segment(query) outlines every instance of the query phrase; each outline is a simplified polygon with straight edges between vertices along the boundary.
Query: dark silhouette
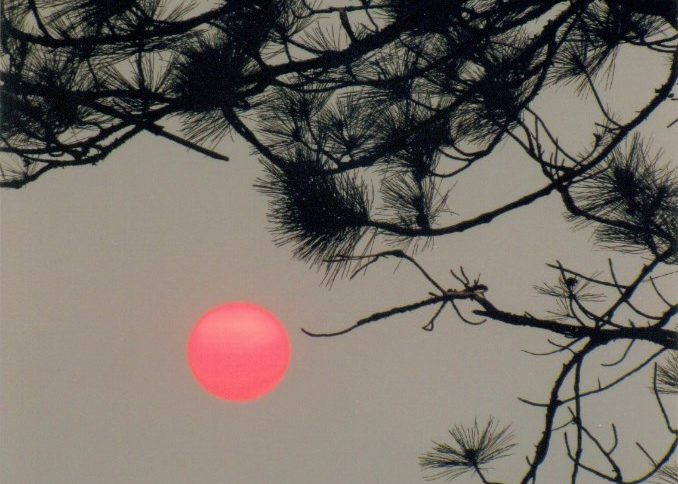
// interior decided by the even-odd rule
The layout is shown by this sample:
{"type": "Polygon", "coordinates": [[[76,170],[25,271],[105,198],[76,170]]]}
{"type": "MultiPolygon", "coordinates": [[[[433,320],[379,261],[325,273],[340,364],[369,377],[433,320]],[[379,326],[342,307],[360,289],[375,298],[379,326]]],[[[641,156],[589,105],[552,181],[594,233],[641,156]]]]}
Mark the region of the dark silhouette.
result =
{"type": "MultiPolygon", "coordinates": [[[[520,482],[534,483],[556,437],[564,440],[571,467],[570,482],[589,482],[593,476],[613,482],[678,482],[670,459],[678,444],[678,429],[665,401],[678,393],[676,306],[660,288],[668,265],[676,263],[678,185],[665,159],[634,131],[671,97],[678,68],[675,1],[397,0],[355,0],[332,6],[310,0],[224,0],[202,10],[181,1],[172,6],[161,0],[5,0],[2,9],[1,186],[19,188],[56,168],[94,164],[144,130],[223,162],[229,159],[213,147],[229,131],[246,139],[263,159],[266,173],[256,187],[270,198],[270,215],[278,244],[292,244],[295,256],[325,270],[327,279],[358,274],[384,259],[394,258],[415,266],[431,290],[427,298],[376,313],[332,334],[306,331],[310,336],[335,336],[400,313],[431,307],[434,313],[423,329],[431,331],[447,306],[466,324],[482,324],[486,319],[547,332],[552,355],[564,362],[543,402],[523,401],[543,409],[543,428],[520,482]],[[468,276],[463,267],[452,271],[457,287],[447,289],[413,257],[435,237],[466,231],[548,196],[561,198],[568,221],[593,227],[596,245],[639,256],[636,276],[621,280],[610,263],[606,276],[551,263],[556,282],[541,284],[536,291],[553,299],[558,309],[540,317],[529,307],[515,313],[492,304],[488,285],[497,292],[506,281],[492,283],[468,276]],[[448,194],[462,176],[498,152],[504,139],[518,146],[543,174],[543,185],[475,216],[463,219],[447,205],[448,194]],[[665,422],[662,452],[649,452],[642,443],[619,440],[616,427],[593,429],[581,411],[588,401],[629,380],[631,375],[653,368],[648,385],[656,398],[656,408],[638,409],[665,422]],[[633,95],[645,103],[630,115],[620,115],[604,101],[617,53],[629,45],[665,62],[665,80],[633,95]],[[573,85],[597,107],[598,118],[581,120],[591,125],[588,150],[576,152],[559,141],[558,128],[541,117],[533,102],[556,85],[573,85]],[[602,365],[618,373],[592,387],[582,382],[582,372],[595,376],[599,358],[614,342],[624,346],[622,354],[602,365]],[[627,469],[617,449],[628,445],[648,457],[645,470],[627,469]],[[657,310],[648,312],[637,303],[640,286],[653,288],[657,310]]],[[[449,479],[468,473],[489,484],[489,463],[511,453],[512,432],[492,419],[485,425],[455,426],[450,432],[453,443],[438,443],[419,460],[426,477],[449,479]]]]}

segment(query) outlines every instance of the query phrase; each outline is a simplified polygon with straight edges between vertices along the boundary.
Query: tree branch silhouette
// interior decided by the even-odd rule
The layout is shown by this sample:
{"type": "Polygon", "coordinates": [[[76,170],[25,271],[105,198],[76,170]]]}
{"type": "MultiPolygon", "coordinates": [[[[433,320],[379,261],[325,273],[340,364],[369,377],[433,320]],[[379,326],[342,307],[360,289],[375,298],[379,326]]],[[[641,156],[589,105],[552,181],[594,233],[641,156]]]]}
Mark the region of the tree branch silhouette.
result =
{"type": "MultiPolygon", "coordinates": [[[[678,186],[664,155],[639,136],[638,129],[671,100],[678,75],[677,25],[673,0],[631,1],[605,0],[347,0],[343,3],[300,0],[224,0],[204,9],[183,1],[5,0],[0,18],[0,187],[25,189],[53,169],[97,164],[141,133],[151,134],[216,160],[228,161],[219,143],[228,132],[247,141],[265,166],[256,186],[268,199],[275,243],[292,246],[295,257],[325,271],[326,283],[344,276],[354,279],[391,258],[416,269],[429,296],[376,312],[336,331],[303,330],[312,337],[339,336],[398,315],[409,318],[430,308],[420,328],[432,332],[447,315],[471,326],[498,324],[543,332],[550,350],[530,355],[564,360],[542,402],[521,399],[544,413],[541,434],[520,483],[534,483],[545,462],[554,455],[554,436],[562,432],[571,468],[569,482],[586,482],[593,475],[612,482],[670,481],[676,470],[668,463],[678,443],[663,399],[676,396],[678,335],[674,321],[676,305],[661,284],[675,272],[664,269],[676,263],[678,186]],[[415,256],[438,238],[472,231],[551,196],[561,202],[567,223],[593,229],[592,243],[601,248],[639,258],[635,277],[622,277],[610,262],[607,276],[558,263],[548,265],[556,275],[535,289],[554,305],[551,309],[504,308],[492,302],[488,287],[500,292],[505,281],[482,281],[468,276],[463,268],[451,270],[452,288],[437,279],[415,256]],[[629,470],[614,452],[627,444],[612,424],[613,444],[584,422],[585,406],[611,389],[645,377],[650,363],[657,365],[651,381],[660,412],[642,411],[665,421],[667,437],[674,438],[656,458],[639,441],[633,449],[644,454],[649,466],[640,473],[629,470]],[[543,178],[541,185],[526,186],[514,197],[478,211],[472,200],[450,202],[452,192],[483,164],[497,164],[507,146],[514,146],[543,178]],[[620,115],[608,93],[621,50],[637,49],[666,68],[661,84],[639,79],[635,112],[620,115]],[[590,130],[583,149],[560,138],[558,121],[547,120],[537,104],[560,87],[590,98],[597,115],[580,117],[590,130]],[[617,373],[605,377],[593,386],[589,380],[602,370],[617,373]],[[604,471],[592,463],[594,454],[610,467],[604,471]]],[[[455,426],[450,432],[453,444],[439,443],[420,462],[431,479],[468,475],[485,483],[494,482],[488,464],[513,448],[510,431],[491,418],[487,425],[455,426]]]]}

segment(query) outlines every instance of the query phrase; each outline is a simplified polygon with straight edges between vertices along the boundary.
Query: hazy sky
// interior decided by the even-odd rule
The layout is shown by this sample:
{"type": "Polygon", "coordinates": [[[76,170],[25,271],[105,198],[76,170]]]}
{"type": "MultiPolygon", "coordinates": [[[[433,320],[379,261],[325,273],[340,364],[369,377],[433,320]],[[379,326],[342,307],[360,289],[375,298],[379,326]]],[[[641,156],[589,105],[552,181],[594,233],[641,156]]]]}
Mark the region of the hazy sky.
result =
{"type": "MultiPolygon", "coordinates": [[[[431,440],[446,440],[449,427],[494,415],[504,424],[512,423],[519,445],[512,457],[497,462],[493,479],[511,482],[525,469],[525,459],[541,430],[543,411],[518,403],[517,396],[544,401],[562,359],[530,356],[520,350],[546,351],[545,334],[488,323],[480,327],[466,326],[450,310],[431,333],[420,330],[433,313],[427,310],[387,320],[335,339],[311,339],[299,329],[338,329],[373,312],[423,298],[431,288],[408,266],[385,262],[357,281],[338,281],[330,291],[320,284],[322,276],[291,258],[290,247],[275,247],[266,226],[266,200],[250,188],[261,169],[245,144],[225,139],[218,148],[233,159],[227,163],[213,161],[146,134],[134,140],[97,167],[74,168],[50,173],[22,190],[1,193],[0,483],[157,483],[246,484],[269,483],[423,483],[416,457],[430,448],[431,440]],[[292,361],[285,379],[273,393],[250,404],[229,404],[205,394],[192,379],[185,360],[185,343],[194,321],[210,307],[233,300],[251,300],[273,312],[285,323],[292,342],[292,361]]],[[[464,234],[438,240],[435,247],[418,257],[443,284],[454,285],[448,269],[463,265],[471,275],[481,273],[493,303],[510,310],[542,313],[550,303],[531,289],[534,284],[558,278],[543,265],[556,259],[589,273],[606,268],[608,253],[593,249],[586,231],[575,232],[562,218],[560,201],[552,197],[464,234]]],[[[451,192],[450,207],[474,205],[459,215],[466,217],[543,183],[541,172],[508,142],[499,154],[451,192]]],[[[645,464],[631,440],[640,439],[658,453],[666,439],[641,408],[654,405],[643,380],[616,394],[586,414],[592,425],[619,421],[621,436],[630,439],[626,462],[645,464]]],[[[546,114],[563,125],[562,137],[575,142],[585,131],[579,117],[567,115],[572,93],[563,91],[543,105],[546,114]]],[[[658,82],[664,70],[627,70],[626,101],[632,111],[636,84],[658,82]]],[[[561,454],[541,471],[545,484],[568,464],[561,454]]],[[[613,255],[621,274],[633,274],[640,259],[613,255]]],[[[671,135],[655,132],[660,147],[671,135]]],[[[466,476],[454,482],[478,482],[466,476]]]]}

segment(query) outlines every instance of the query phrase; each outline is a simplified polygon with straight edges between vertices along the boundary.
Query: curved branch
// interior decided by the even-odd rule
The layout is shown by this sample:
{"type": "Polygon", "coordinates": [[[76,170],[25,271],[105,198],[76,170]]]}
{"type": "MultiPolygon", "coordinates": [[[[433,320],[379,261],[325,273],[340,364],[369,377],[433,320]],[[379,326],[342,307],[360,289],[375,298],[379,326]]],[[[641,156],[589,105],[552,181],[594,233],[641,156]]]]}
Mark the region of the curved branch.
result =
{"type": "Polygon", "coordinates": [[[536,475],[539,468],[545,459],[549,448],[552,435],[553,425],[556,413],[560,405],[560,401],[558,396],[561,388],[566,378],[572,369],[583,360],[584,357],[596,347],[592,343],[588,343],[568,361],[564,364],[552,387],[549,402],[546,408],[544,428],[542,432],[542,437],[535,447],[534,455],[530,462],[529,469],[522,479],[520,484],[528,484],[536,479],[536,475]]]}
{"type": "Polygon", "coordinates": [[[435,296],[421,301],[406,305],[393,308],[389,310],[378,312],[360,320],[345,329],[333,332],[323,333],[312,332],[303,328],[301,329],[303,333],[313,337],[330,337],[342,335],[350,332],[360,327],[370,323],[388,318],[395,315],[413,311],[420,308],[445,301],[449,298],[443,295],[444,296],[435,296]]]}

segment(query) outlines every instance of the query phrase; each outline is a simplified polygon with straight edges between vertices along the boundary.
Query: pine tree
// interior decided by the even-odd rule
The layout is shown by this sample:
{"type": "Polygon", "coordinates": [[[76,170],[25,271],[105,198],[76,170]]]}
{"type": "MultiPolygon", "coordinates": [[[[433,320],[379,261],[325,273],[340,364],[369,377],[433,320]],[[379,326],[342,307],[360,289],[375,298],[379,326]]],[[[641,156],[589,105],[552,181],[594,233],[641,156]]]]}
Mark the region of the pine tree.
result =
{"type": "MultiPolygon", "coordinates": [[[[0,185],[20,189],[55,168],[96,164],[140,133],[148,132],[217,160],[229,161],[216,147],[226,133],[244,137],[263,162],[264,172],[256,187],[268,198],[276,243],[293,246],[294,256],[325,271],[326,280],[356,275],[389,257],[414,265],[431,289],[429,298],[372,314],[337,332],[307,334],[331,337],[398,314],[430,307],[436,311],[423,329],[432,331],[447,305],[464,324],[480,324],[485,320],[548,331],[553,353],[564,361],[545,402],[531,404],[544,408],[544,425],[521,482],[534,482],[557,434],[563,434],[572,470],[570,482],[587,482],[594,475],[613,482],[672,481],[676,468],[668,463],[678,444],[678,430],[666,402],[677,394],[675,307],[655,280],[676,262],[678,186],[665,154],[637,133],[654,112],[671,101],[678,68],[675,2],[671,0],[635,1],[605,0],[351,0],[344,3],[302,0],[221,0],[201,9],[192,3],[157,0],[5,0],[2,9],[0,185]],[[561,199],[566,223],[592,228],[596,245],[643,259],[635,277],[621,281],[610,264],[608,276],[552,263],[556,281],[536,286],[538,292],[554,300],[556,309],[541,317],[501,309],[491,302],[488,286],[498,291],[507,281],[488,282],[469,277],[462,268],[451,271],[457,287],[450,289],[434,279],[414,257],[436,238],[467,231],[548,196],[561,199]],[[671,441],[662,454],[654,455],[637,443],[649,461],[642,475],[626,469],[615,453],[619,444],[615,425],[603,431],[589,427],[581,411],[587,400],[628,382],[630,376],[654,365],[650,386],[671,441]],[[482,163],[495,162],[507,143],[517,145],[543,176],[543,186],[474,216],[464,217],[473,207],[449,207],[451,191],[482,163]],[[643,104],[632,113],[619,114],[605,100],[620,53],[633,48],[665,63],[664,81],[637,93],[643,104]],[[587,148],[574,151],[559,139],[557,123],[548,122],[536,107],[542,97],[560,87],[570,87],[596,107],[599,115],[592,121],[587,148]],[[626,344],[615,378],[590,389],[582,384],[582,372],[595,372],[587,362],[613,341],[626,344]],[[648,313],[637,305],[639,287],[650,284],[661,309],[648,313]],[[604,460],[605,466],[592,465],[589,456],[604,460]]],[[[451,479],[469,473],[488,483],[489,463],[513,449],[512,432],[491,419],[485,427],[455,426],[450,432],[453,444],[439,443],[419,460],[427,477],[451,479]]]]}

